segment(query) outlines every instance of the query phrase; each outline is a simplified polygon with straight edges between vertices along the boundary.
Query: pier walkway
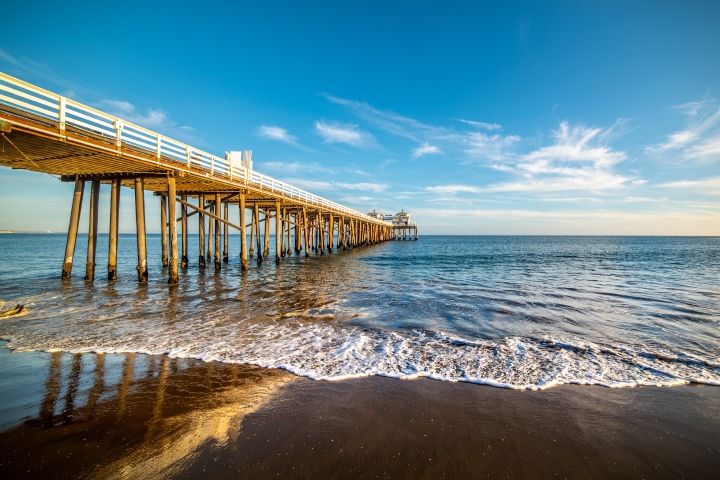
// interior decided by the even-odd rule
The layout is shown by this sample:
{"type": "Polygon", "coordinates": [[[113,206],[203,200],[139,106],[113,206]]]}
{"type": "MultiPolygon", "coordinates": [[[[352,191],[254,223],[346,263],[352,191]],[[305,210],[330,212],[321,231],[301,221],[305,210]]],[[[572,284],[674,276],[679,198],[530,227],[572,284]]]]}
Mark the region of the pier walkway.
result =
{"type": "Polygon", "coordinates": [[[322,254],[327,250],[370,245],[395,238],[392,223],[374,218],[252,170],[251,151],[233,152],[224,159],[17,79],[0,72],[0,134],[5,142],[4,152],[0,154],[0,165],[54,175],[66,182],[74,182],[75,187],[62,272],[63,279],[71,275],[85,183],[90,181],[89,235],[85,279],[94,280],[97,243],[99,196],[101,185],[108,184],[111,190],[108,260],[108,280],[116,280],[119,192],[122,187],[135,189],[135,201],[139,282],[147,281],[144,189],[152,192],[160,198],[163,264],[169,266],[169,283],[178,283],[178,267],[187,268],[190,263],[188,248],[188,217],[197,215],[199,235],[198,267],[204,268],[207,262],[213,261],[217,270],[228,260],[228,228],[240,231],[240,261],[243,269],[248,269],[248,257],[256,256],[259,263],[270,255],[270,223],[275,221],[275,262],[287,255],[315,252],[322,254]],[[238,219],[229,219],[230,204],[238,205],[238,219]],[[178,222],[182,242],[178,241],[178,222]]]}

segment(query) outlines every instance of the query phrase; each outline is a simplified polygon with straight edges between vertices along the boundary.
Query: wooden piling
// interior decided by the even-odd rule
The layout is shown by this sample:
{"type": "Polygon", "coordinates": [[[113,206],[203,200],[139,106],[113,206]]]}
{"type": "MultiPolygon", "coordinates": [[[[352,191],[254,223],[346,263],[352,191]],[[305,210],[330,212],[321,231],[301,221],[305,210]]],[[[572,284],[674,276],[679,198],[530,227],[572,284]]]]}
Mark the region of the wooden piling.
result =
{"type": "MultiPolygon", "coordinates": [[[[205,257],[205,217],[202,211],[198,211],[198,223],[199,259],[199,268],[203,268],[206,266],[205,257]]],[[[204,207],[204,195],[200,194],[198,197],[198,206],[201,210],[205,208],[204,207]]]]}
{"type": "Polygon", "coordinates": [[[119,206],[121,182],[120,179],[113,179],[111,185],[110,208],[109,240],[108,263],[108,280],[113,281],[117,279],[117,260],[118,238],[119,216],[119,206]]]}
{"type": "MultiPolygon", "coordinates": [[[[227,223],[223,223],[223,263],[229,263],[228,245],[229,241],[228,236],[229,228],[227,223]]],[[[227,221],[229,221],[229,204],[227,201],[224,205],[224,216],[223,218],[227,221]]]]}
{"type": "Polygon", "coordinates": [[[325,248],[324,243],[324,220],[322,215],[322,211],[320,211],[318,217],[318,244],[321,255],[324,255],[325,248]]]}
{"type": "Polygon", "coordinates": [[[309,241],[308,237],[309,235],[309,231],[307,223],[307,212],[305,207],[303,207],[302,212],[302,217],[304,242],[305,256],[309,258],[309,241]]]}
{"type": "Polygon", "coordinates": [[[167,199],[165,195],[160,195],[161,213],[161,246],[162,266],[164,267],[168,265],[168,251],[167,247],[168,243],[168,239],[167,235],[169,224],[168,225],[167,204],[167,199]]]}
{"type": "MultiPolygon", "coordinates": [[[[187,206],[181,203],[181,213],[182,245],[182,249],[181,268],[186,269],[189,263],[188,252],[188,225],[187,221],[188,217],[187,206]]],[[[187,195],[182,195],[180,199],[184,202],[187,202],[187,195]]]]}
{"type": "MultiPolygon", "coordinates": [[[[215,221],[212,217],[208,216],[208,221],[207,244],[207,251],[206,256],[207,262],[211,262],[213,259],[213,251],[214,240],[213,240],[215,229],[214,223],[215,221]]],[[[207,206],[208,213],[214,214],[215,212],[213,203],[207,206]]],[[[212,200],[209,201],[212,202],[212,200]]]]}
{"type": "Polygon", "coordinates": [[[264,243],[263,254],[264,258],[268,258],[270,253],[270,216],[271,218],[270,210],[266,208],[265,210],[264,219],[265,224],[264,227],[264,232],[263,245],[264,243]]]}
{"type": "Polygon", "coordinates": [[[137,269],[139,282],[146,282],[148,278],[147,265],[146,235],[145,222],[144,199],[144,183],[143,178],[134,178],[135,188],[135,198],[136,220],[137,243],[138,261],[137,269]]]}
{"type": "Polygon", "coordinates": [[[281,221],[281,213],[280,202],[276,200],[275,215],[276,219],[275,226],[275,239],[276,263],[281,263],[281,240],[283,236],[281,221]]]}
{"type": "Polygon", "coordinates": [[[176,185],[175,176],[169,175],[167,179],[168,193],[168,212],[170,220],[169,229],[170,250],[169,261],[169,271],[168,284],[176,284],[179,282],[178,273],[178,250],[176,204],[177,206],[176,195],[176,185]]]}
{"type": "Polygon", "coordinates": [[[256,246],[257,252],[257,262],[262,264],[263,259],[263,255],[261,239],[259,220],[259,207],[256,202],[254,205],[254,214],[255,228],[257,232],[256,246]]]}
{"type": "Polygon", "coordinates": [[[287,234],[287,248],[286,253],[289,257],[292,253],[291,234],[291,227],[290,223],[291,219],[291,215],[289,211],[285,210],[286,225],[287,231],[286,236],[287,234]]]}
{"type": "Polygon", "coordinates": [[[242,190],[239,195],[239,204],[240,226],[241,227],[240,232],[241,246],[240,250],[241,262],[241,270],[248,270],[247,242],[246,233],[246,217],[245,198],[245,194],[242,190]]]}
{"type": "Polygon", "coordinates": [[[301,219],[300,212],[296,210],[295,217],[294,233],[295,237],[295,252],[298,257],[302,249],[301,238],[301,233],[300,229],[301,219]]]}
{"type": "MultiPolygon", "coordinates": [[[[281,237],[280,246],[280,256],[283,257],[285,256],[285,230],[287,223],[285,219],[285,208],[282,211],[282,216],[280,220],[280,231],[276,231],[276,235],[278,235],[281,237]]],[[[280,216],[280,212],[278,212],[278,216],[280,216]]]]}
{"type": "Polygon", "coordinates": [[[91,184],[91,191],[89,217],[88,234],[87,252],[86,271],[84,279],[92,281],[94,279],[97,244],[98,218],[100,184],[100,180],[93,180],[91,184]]]}
{"type": "Polygon", "coordinates": [[[338,249],[342,247],[344,251],[345,249],[345,241],[346,229],[345,218],[344,215],[341,219],[339,226],[338,235],[338,245],[337,247],[338,249]]]}
{"type": "Polygon", "coordinates": [[[253,258],[255,245],[256,225],[256,215],[254,207],[251,210],[251,237],[249,247],[249,256],[253,258]]]}
{"type": "MultiPolygon", "coordinates": [[[[215,237],[214,248],[214,261],[216,270],[221,270],[221,250],[220,252],[221,244],[221,225],[219,221],[215,219],[214,222],[215,237]]],[[[214,214],[219,217],[223,216],[222,215],[222,208],[220,194],[215,193],[215,201],[214,214]]]]}
{"type": "Polygon", "coordinates": [[[72,270],[74,253],[76,242],[84,190],[84,181],[80,180],[76,180],[68,230],[64,260],[63,262],[61,278],[66,279],[70,279],[72,270]]]}

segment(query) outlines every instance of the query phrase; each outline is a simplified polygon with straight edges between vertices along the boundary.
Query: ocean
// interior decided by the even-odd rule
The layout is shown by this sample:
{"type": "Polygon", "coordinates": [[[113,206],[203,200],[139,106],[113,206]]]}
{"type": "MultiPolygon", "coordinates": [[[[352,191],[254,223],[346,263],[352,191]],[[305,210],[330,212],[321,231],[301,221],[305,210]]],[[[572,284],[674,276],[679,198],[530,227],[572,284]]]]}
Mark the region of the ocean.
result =
{"type": "Polygon", "coordinates": [[[271,240],[271,256],[260,266],[251,258],[248,272],[240,271],[238,236],[230,236],[230,261],[217,273],[211,263],[202,271],[197,266],[197,235],[189,236],[190,267],[181,273],[179,286],[167,286],[167,271],[161,267],[160,235],[148,235],[149,283],[137,283],[135,235],[120,235],[118,282],[106,282],[107,235],[99,235],[96,281],[84,282],[86,236],[79,237],[72,280],[61,281],[60,273],[66,235],[0,234],[0,299],[7,308],[19,303],[29,307],[26,315],[0,320],[0,338],[14,351],[140,353],[278,368],[312,379],[337,380],[370,376],[405,378],[427,377],[442,381],[475,383],[515,389],[543,389],[567,383],[623,387],[642,385],[670,386],[690,383],[720,385],[720,238],[560,236],[421,236],[418,241],[397,241],[320,255],[286,257],[276,266],[271,240]]]}

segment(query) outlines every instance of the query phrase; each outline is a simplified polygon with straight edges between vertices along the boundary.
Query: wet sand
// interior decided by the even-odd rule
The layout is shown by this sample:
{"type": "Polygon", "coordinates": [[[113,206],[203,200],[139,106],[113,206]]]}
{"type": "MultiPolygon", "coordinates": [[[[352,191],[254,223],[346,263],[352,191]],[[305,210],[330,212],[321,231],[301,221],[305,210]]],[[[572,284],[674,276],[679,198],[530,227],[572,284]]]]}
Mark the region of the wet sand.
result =
{"type": "Polygon", "coordinates": [[[0,472],[4,478],[270,478],[498,478],[714,478],[720,470],[720,388],[704,386],[620,389],[585,386],[562,386],[537,393],[423,379],[407,381],[376,377],[337,382],[312,381],[281,370],[134,354],[78,354],[12,353],[2,348],[0,357],[0,472]]]}

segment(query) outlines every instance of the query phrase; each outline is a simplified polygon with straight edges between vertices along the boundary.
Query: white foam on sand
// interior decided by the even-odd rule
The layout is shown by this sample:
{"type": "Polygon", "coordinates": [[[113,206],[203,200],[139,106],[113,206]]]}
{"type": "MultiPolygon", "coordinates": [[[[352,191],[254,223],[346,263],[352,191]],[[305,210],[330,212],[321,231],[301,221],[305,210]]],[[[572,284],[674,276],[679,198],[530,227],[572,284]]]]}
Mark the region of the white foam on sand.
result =
{"type": "Polygon", "coordinates": [[[251,364],[271,368],[281,368],[313,379],[334,381],[375,375],[406,379],[422,377],[454,382],[462,381],[516,389],[543,389],[562,384],[585,384],[612,387],[629,387],[641,385],[669,386],[690,383],[720,385],[720,361],[716,358],[701,358],[693,355],[640,345],[601,345],[569,337],[509,337],[501,339],[465,339],[440,332],[412,331],[390,331],[343,326],[335,323],[290,321],[235,322],[220,318],[194,322],[184,328],[162,322],[127,325],[115,317],[75,325],[73,329],[38,329],[22,328],[3,330],[2,337],[10,341],[9,347],[19,350],[43,350],[48,351],[164,354],[201,360],[251,364]]]}

